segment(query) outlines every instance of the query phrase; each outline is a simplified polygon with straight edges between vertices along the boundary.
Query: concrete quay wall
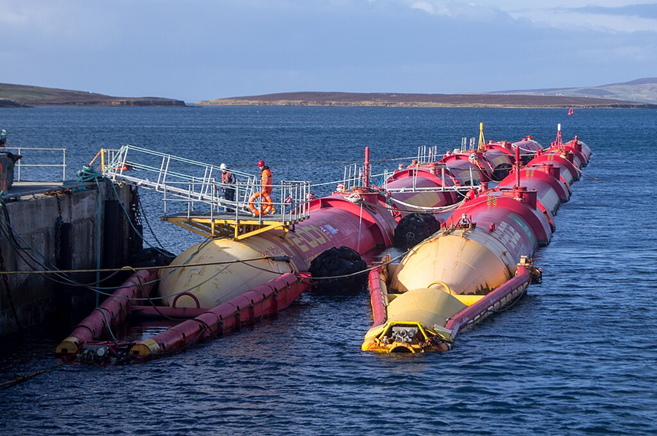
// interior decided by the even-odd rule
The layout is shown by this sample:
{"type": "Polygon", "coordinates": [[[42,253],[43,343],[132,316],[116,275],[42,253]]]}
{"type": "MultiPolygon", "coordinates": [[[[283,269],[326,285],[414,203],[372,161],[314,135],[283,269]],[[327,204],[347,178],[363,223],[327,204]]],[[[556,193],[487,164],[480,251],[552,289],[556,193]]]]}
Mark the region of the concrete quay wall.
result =
{"type": "MultiPolygon", "coordinates": [[[[44,193],[25,196],[0,205],[0,336],[15,333],[41,323],[50,322],[65,326],[78,322],[93,308],[96,300],[96,293],[87,287],[74,285],[66,280],[95,286],[97,272],[79,272],[63,275],[39,273],[23,274],[1,274],[15,271],[28,272],[52,270],[94,270],[98,267],[109,268],[126,265],[129,254],[141,247],[127,217],[119,203],[130,213],[133,200],[137,195],[136,189],[129,186],[115,186],[115,190],[109,184],[91,182],[44,193]]],[[[108,286],[125,275],[101,283],[100,286],[108,286]]]]}

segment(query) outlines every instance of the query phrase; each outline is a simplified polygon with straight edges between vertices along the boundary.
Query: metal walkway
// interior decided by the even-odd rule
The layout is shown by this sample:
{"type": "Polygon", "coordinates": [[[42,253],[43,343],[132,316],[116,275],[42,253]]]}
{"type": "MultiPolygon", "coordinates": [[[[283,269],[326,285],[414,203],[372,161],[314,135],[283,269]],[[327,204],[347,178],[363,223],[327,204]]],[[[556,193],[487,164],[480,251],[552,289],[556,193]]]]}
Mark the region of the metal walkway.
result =
{"type": "Polygon", "coordinates": [[[164,197],[164,214],[163,219],[209,238],[224,236],[241,239],[272,229],[282,229],[285,233],[293,225],[309,217],[310,182],[304,181],[284,181],[268,187],[272,194],[261,200],[260,193],[264,191],[260,179],[254,175],[230,169],[238,181],[233,184],[224,184],[221,180],[221,171],[218,166],[203,163],[126,144],[118,150],[102,149],[97,156],[101,157],[102,174],[115,182],[125,183],[162,193],[164,197]],[[231,192],[233,200],[227,199],[231,192]],[[175,210],[169,214],[169,209],[175,210]]]}

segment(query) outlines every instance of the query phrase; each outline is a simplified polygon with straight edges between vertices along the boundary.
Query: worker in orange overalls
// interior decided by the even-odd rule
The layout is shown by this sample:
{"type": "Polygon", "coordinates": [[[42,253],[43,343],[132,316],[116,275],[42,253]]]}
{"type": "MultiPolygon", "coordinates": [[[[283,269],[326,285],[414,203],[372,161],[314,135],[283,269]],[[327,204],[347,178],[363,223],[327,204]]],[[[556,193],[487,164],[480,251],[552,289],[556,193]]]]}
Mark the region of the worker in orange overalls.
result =
{"type": "Polygon", "coordinates": [[[249,208],[254,216],[264,215],[276,213],[276,210],[274,206],[270,195],[273,187],[273,177],[272,172],[262,159],[258,163],[258,167],[261,171],[261,192],[254,193],[249,200],[249,208]],[[261,201],[260,206],[256,206],[255,199],[260,197],[261,201]]]}
{"type": "Polygon", "coordinates": [[[273,176],[272,172],[262,159],[258,163],[258,167],[261,171],[261,179],[262,189],[261,194],[264,198],[264,196],[270,196],[272,191],[273,183],[273,176]]]}

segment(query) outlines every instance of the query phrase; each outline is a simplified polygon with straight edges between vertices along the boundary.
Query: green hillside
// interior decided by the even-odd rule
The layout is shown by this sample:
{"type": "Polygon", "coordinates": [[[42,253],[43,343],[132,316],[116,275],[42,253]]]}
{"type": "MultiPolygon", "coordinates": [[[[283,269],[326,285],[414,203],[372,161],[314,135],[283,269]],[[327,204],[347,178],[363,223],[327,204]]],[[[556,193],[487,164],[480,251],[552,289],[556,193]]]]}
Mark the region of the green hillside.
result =
{"type": "Polygon", "coordinates": [[[389,93],[354,93],[332,92],[293,92],[263,95],[226,98],[199,102],[196,104],[209,106],[216,105],[224,106],[231,105],[315,106],[362,106],[385,107],[477,107],[500,108],[648,108],[657,108],[657,106],[645,103],[596,98],[560,96],[492,94],[411,94],[389,93]]]}
{"type": "Polygon", "coordinates": [[[117,97],[89,92],[30,86],[7,84],[0,84],[0,107],[43,106],[186,106],[183,101],[174,99],[151,97],[117,97]]]}

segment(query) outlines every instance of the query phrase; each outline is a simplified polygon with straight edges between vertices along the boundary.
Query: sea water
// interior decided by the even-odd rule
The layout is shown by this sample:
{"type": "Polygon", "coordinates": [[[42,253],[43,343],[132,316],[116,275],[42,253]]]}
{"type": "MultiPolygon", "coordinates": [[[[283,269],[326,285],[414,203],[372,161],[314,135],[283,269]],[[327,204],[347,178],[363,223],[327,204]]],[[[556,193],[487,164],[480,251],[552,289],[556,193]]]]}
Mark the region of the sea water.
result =
{"type": "MultiPolygon", "coordinates": [[[[510,309],[496,315],[461,335],[448,353],[416,355],[381,355],[359,351],[363,336],[371,324],[368,294],[336,298],[306,294],[277,318],[164,359],[143,364],[118,367],[60,366],[4,391],[0,398],[0,431],[6,434],[256,434],[466,434],[575,434],[579,433],[656,434],[657,428],[657,312],[653,300],[657,291],[657,218],[655,203],[657,159],[657,112],[644,110],[577,110],[569,117],[566,110],[361,108],[229,107],[225,108],[37,108],[0,110],[0,127],[8,130],[8,146],[66,148],[69,179],[101,149],[130,144],[213,164],[224,162],[240,170],[257,174],[256,161],[265,160],[278,180],[311,180],[317,193],[324,196],[343,175],[345,165],[363,161],[364,147],[369,146],[375,175],[396,167],[395,157],[415,157],[419,145],[437,146],[441,152],[461,146],[461,137],[478,137],[479,122],[484,122],[486,139],[516,141],[529,134],[545,146],[555,139],[557,124],[561,123],[565,141],[577,134],[595,153],[581,180],[573,185],[573,197],[559,209],[553,241],[534,256],[543,273],[543,284],[530,286],[528,294],[510,309]]],[[[35,328],[23,337],[0,339],[0,382],[54,366],[54,347],[67,333],[35,328]]],[[[142,191],[148,221],[165,248],[177,254],[200,238],[158,219],[163,213],[160,196],[142,191]]]]}

